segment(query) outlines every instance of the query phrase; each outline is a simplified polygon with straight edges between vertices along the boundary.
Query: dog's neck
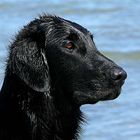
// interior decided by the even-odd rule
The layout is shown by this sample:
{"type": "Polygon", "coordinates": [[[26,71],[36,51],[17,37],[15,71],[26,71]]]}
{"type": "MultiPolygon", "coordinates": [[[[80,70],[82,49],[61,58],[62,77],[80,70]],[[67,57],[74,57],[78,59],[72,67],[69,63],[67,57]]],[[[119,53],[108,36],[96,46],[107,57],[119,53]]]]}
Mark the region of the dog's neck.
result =
{"type": "MultiPolygon", "coordinates": [[[[81,120],[82,122],[82,116],[79,107],[76,107],[64,98],[65,99],[56,96],[54,98],[46,96],[46,94],[36,92],[32,90],[28,87],[16,77],[12,75],[6,75],[1,92],[0,98],[0,102],[2,99],[4,103],[5,101],[7,115],[14,114],[11,116],[7,116],[7,118],[3,118],[6,122],[8,118],[10,123],[11,121],[12,123],[10,127],[7,124],[7,130],[6,134],[7,136],[10,130],[14,133],[18,130],[20,135],[28,140],[32,139],[35,140],[68,140],[77,139],[79,130],[80,129],[79,124],[81,120]]],[[[54,89],[51,94],[56,95],[64,94],[62,92],[62,91],[54,89]]],[[[0,127],[0,132],[2,128],[0,127]]],[[[0,111],[2,111],[1,108],[0,111]]],[[[4,112],[5,114],[5,109],[4,112]]]]}

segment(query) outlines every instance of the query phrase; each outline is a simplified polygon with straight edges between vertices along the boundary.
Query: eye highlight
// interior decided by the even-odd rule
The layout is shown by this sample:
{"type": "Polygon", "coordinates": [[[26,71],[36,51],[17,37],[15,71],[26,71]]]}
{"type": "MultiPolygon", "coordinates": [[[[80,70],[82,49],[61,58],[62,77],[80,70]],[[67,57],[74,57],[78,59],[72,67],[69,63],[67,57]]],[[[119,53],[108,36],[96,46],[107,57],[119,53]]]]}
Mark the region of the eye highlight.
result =
{"type": "Polygon", "coordinates": [[[66,48],[70,50],[73,49],[74,49],[74,45],[70,40],[68,43],[67,41],[66,48]]]}

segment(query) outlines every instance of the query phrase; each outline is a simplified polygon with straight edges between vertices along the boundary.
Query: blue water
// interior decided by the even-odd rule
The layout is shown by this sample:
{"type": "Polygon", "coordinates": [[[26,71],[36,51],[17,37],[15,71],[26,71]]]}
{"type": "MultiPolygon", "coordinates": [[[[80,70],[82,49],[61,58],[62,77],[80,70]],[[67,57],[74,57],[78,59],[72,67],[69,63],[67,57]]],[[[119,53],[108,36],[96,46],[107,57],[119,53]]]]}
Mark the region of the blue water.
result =
{"type": "Polygon", "coordinates": [[[26,24],[33,19],[39,14],[45,12],[55,14],[79,23],[90,30],[93,33],[95,42],[98,48],[106,55],[112,59],[120,65],[126,70],[128,74],[128,78],[122,90],[122,94],[117,99],[112,101],[100,102],[95,105],[86,105],[81,107],[81,109],[85,114],[87,122],[81,126],[83,128],[81,136],[81,140],[140,140],[140,74],[140,7],[140,0],[73,0],[33,0],[19,0],[1,0],[0,3],[0,86],[3,80],[4,74],[5,62],[7,54],[7,48],[16,33],[20,30],[22,26],[26,24]]]}

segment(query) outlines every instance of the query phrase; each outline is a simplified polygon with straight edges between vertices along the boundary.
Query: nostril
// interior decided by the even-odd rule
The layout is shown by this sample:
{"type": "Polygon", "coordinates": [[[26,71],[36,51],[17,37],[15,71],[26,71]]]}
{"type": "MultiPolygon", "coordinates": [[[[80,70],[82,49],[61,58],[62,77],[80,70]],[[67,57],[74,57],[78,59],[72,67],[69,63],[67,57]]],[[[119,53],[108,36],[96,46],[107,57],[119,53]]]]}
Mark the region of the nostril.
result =
{"type": "Polygon", "coordinates": [[[116,69],[112,72],[111,77],[112,79],[116,81],[122,81],[126,79],[127,78],[127,74],[124,70],[120,69],[116,69]]]}
{"type": "Polygon", "coordinates": [[[122,77],[122,80],[125,80],[127,78],[127,74],[123,69],[122,71],[122,75],[121,73],[122,77]]]}

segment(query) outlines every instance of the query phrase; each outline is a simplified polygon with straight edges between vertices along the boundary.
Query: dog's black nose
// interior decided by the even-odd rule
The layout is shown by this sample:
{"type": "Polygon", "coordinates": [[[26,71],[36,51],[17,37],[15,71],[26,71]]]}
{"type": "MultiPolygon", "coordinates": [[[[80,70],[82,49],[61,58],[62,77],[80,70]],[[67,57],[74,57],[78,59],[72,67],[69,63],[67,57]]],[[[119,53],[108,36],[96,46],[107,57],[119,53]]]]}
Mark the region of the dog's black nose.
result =
{"type": "Polygon", "coordinates": [[[112,80],[116,82],[120,82],[124,81],[127,77],[127,74],[123,69],[119,68],[114,68],[116,69],[112,70],[111,75],[112,80]]]}

